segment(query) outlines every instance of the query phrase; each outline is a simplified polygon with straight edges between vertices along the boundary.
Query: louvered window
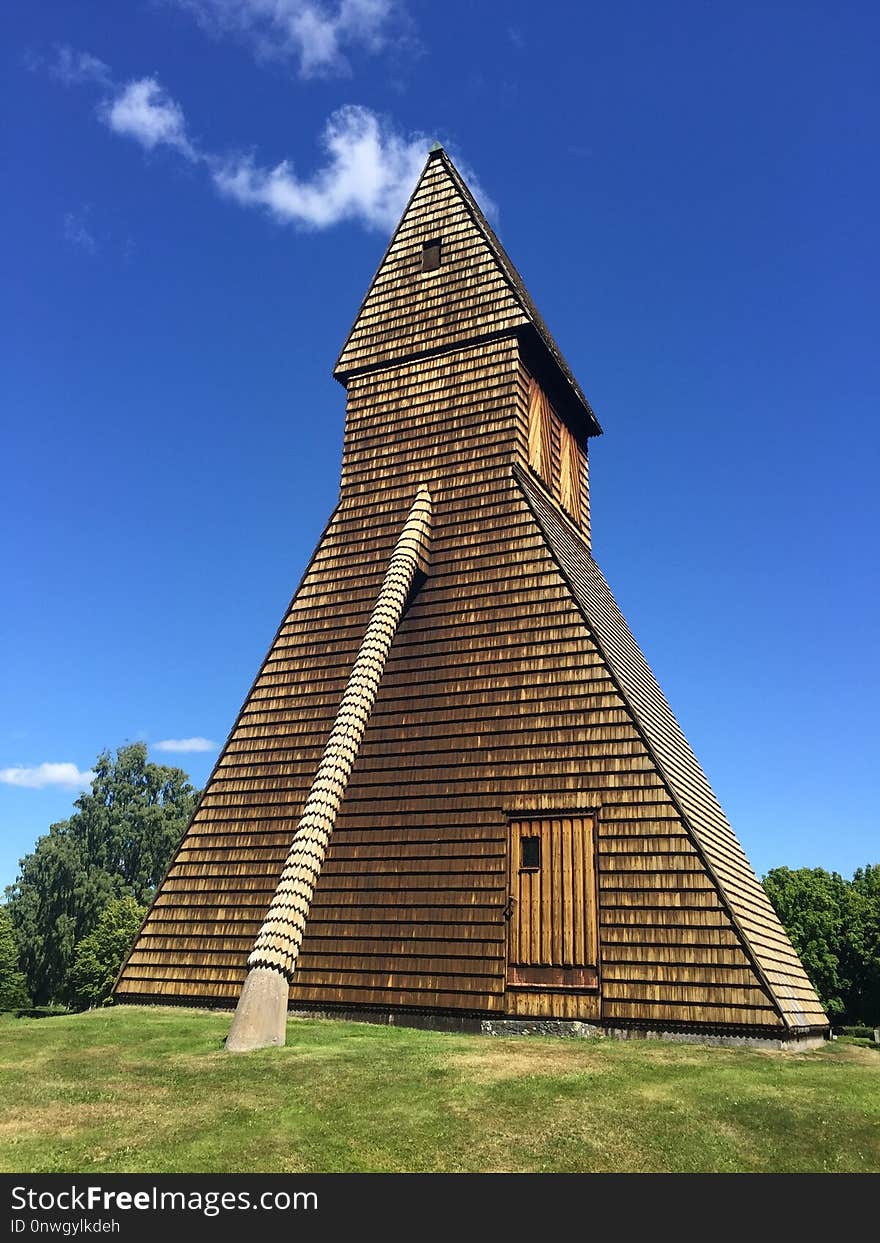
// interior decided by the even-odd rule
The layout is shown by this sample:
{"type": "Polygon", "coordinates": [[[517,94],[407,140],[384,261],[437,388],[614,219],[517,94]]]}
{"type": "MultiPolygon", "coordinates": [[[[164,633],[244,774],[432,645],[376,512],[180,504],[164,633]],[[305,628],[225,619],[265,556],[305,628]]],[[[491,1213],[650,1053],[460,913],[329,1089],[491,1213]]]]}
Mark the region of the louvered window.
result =
{"type": "Polygon", "coordinates": [[[576,438],[566,425],[561,424],[560,481],[559,500],[577,524],[581,524],[582,516],[581,487],[584,474],[583,452],[576,438]]]}
{"type": "Polygon", "coordinates": [[[545,394],[533,378],[530,382],[529,400],[528,443],[529,464],[552,490],[553,486],[552,453],[552,419],[551,410],[545,394]]]}

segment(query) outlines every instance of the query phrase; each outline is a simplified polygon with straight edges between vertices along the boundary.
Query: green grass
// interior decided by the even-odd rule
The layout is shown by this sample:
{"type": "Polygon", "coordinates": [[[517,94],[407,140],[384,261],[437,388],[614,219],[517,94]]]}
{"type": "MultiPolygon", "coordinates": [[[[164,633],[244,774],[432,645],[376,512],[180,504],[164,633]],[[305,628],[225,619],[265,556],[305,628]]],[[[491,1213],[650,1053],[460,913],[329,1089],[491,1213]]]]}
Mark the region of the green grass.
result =
{"type": "Polygon", "coordinates": [[[815,1053],[764,1052],[638,1041],[469,1036],[321,1020],[290,1020],[287,1048],[233,1057],[220,1048],[230,1023],[228,1014],[168,1008],[119,1007],[78,1015],[37,1019],[0,1017],[0,1169],[6,1172],[657,1171],[880,1171],[880,1053],[840,1041],[815,1053]]]}

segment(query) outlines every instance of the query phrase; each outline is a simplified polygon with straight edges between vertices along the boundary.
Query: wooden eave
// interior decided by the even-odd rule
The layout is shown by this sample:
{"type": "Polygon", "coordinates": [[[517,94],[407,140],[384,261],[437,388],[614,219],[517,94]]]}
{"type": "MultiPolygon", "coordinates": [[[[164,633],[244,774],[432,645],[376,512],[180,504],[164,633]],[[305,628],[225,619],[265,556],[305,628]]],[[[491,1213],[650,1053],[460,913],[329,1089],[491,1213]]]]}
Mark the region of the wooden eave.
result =
{"type": "MultiPolygon", "coordinates": [[[[335,364],[333,375],[345,387],[351,375],[370,370],[370,366],[343,367],[342,360],[355,329],[411,206],[425,172],[433,160],[440,161],[457,190],[474,225],[483,238],[504,279],[528,319],[527,326],[503,333],[520,337],[533,356],[538,352],[543,358],[546,386],[552,391],[551,400],[575,422],[583,422],[587,437],[602,434],[602,428],[592,408],[530,296],[520,275],[445,150],[438,148],[431,151],[422,174],[397,225],[360,306],[335,364]]],[[[397,361],[411,361],[410,356],[406,355],[397,361]]],[[[385,367],[392,365],[385,361],[376,366],[385,367]]]]}

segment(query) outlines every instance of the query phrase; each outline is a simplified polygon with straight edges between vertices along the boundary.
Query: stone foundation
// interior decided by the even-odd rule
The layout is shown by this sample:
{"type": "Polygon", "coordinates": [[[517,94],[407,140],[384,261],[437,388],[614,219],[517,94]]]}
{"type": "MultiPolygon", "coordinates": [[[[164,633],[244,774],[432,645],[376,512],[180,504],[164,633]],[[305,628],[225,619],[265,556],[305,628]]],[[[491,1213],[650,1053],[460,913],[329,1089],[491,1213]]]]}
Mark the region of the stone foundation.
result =
{"type": "Polygon", "coordinates": [[[705,1031],[639,1027],[623,1027],[568,1020],[514,1018],[376,1010],[291,1009],[290,1017],[335,1019],[384,1025],[495,1036],[547,1036],[582,1039],[651,1039],[687,1044],[772,1050],[805,1051],[822,1047],[828,1038],[820,1032],[811,1031],[783,1036],[771,1030],[756,1032],[709,1030],[705,1031]]]}

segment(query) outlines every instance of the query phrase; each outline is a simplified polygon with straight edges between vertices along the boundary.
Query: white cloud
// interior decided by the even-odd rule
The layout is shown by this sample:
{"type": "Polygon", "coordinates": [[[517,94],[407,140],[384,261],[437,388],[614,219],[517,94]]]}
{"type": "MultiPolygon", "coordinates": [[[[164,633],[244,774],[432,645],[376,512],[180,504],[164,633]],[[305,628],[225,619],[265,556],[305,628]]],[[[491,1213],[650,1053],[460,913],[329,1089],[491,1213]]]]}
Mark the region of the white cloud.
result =
{"type": "Polygon", "coordinates": [[[288,0],[177,0],[178,5],[193,13],[204,27],[218,34],[231,34],[247,40],[260,58],[297,59],[301,76],[308,77],[348,72],[349,65],[344,51],[357,47],[372,53],[378,52],[395,37],[394,24],[405,21],[402,0],[288,0]]]}
{"type": "Polygon", "coordinates": [[[356,220],[370,227],[390,228],[395,225],[425,161],[429,143],[423,135],[401,136],[379,117],[364,107],[347,106],[331,114],[321,139],[327,157],[323,167],[308,178],[299,177],[288,159],[270,169],[257,166],[250,158],[217,163],[213,173],[215,185],[225,195],[243,205],[263,207],[280,221],[322,229],[345,220],[356,220]]]}
{"type": "Polygon", "coordinates": [[[180,753],[189,753],[210,752],[216,750],[216,744],[212,741],[202,737],[193,737],[181,739],[167,739],[150,744],[152,750],[163,752],[180,753]]]}
{"type": "Polygon", "coordinates": [[[112,77],[109,67],[102,61],[90,53],[76,50],[66,45],[56,46],[56,60],[50,67],[50,73],[67,85],[75,85],[87,83],[96,83],[106,86],[111,85],[112,77]]]}
{"type": "MultiPolygon", "coordinates": [[[[98,116],[114,133],[134,139],[148,152],[162,145],[171,147],[191,162],[207,166],[217,191],[243,206],[262,208],[280,222],[319,230],[346,221],[356,221],[370,228],[389,230],[396,224],[426,159],[430,141],[423,133],[402,134],[388,121],[364,106],[348,105],[331,113],[320,139],[325,155],[323,164],[309,176],[298,175],[291,160],[284,160],[272,167],[260,166],[252,156],[219,156],[198,148],[190,139],[183,110],[154,77],[148,76],[119,87],[99,105],[98,116]]],[[[487,215],[495,215],[495,206],[480,188],[472,171],[458,164],[487,215]]],[[[73,216],[65,225],[67,239],[88,246],[89,233],[73,216]]],[[[366,22],[374,0],[346,0],[341,9],[359,14],[366,22]]]]}
{"type": "Polygon", "coordinates": [[[63,232],[65,240],[76,246],[93,254],[97,247],[96,240],[85,224],[86,212],[78,213],[69,212],[64,216],[63,232]]]}
{"type": "Polygon", "coordinates": [[[80,790],[88,787],[94,779],[95,775],[93,771],[80,771],[74,763],[63,762],[61,763],[45,763],[32,767],[12,767],[0,770],[0,782],[10,785],[24,788],[41,789],[50,786],[61,786],[67,788],[80,790]]]}
{"type": "Polygon", "coordinates": [[[99,116],[108,127],[118,134],[134,138],[148,151],[160,145],[167,145],[176,149],[188,159],[194,160],[199,157],[187,136],[184,116],[181,108],[167,93],[154,77],[146,77],[128,83],[115,97],[99,106],[99,116]]]}

